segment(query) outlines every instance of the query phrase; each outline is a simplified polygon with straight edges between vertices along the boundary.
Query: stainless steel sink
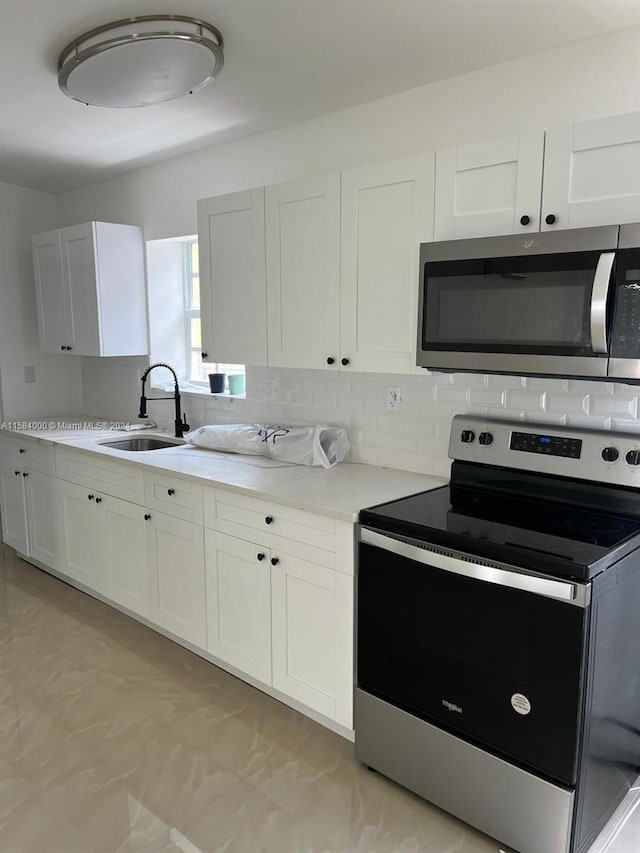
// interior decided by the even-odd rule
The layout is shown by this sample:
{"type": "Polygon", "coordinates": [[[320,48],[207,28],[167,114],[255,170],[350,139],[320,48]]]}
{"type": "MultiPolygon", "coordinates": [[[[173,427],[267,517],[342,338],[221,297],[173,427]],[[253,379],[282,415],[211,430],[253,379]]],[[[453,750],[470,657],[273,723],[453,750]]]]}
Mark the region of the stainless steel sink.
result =
{"type": "Polygon", "coordinates": [[[185,442],[177,441],[169,441],[162,439],[151,437],[136,437],[132,438],[122,439],[111,441],[104,441],[99,443],[103,446],[118,450],[135,452],[156,450],[173,447],[180,446],[185,442]]]}

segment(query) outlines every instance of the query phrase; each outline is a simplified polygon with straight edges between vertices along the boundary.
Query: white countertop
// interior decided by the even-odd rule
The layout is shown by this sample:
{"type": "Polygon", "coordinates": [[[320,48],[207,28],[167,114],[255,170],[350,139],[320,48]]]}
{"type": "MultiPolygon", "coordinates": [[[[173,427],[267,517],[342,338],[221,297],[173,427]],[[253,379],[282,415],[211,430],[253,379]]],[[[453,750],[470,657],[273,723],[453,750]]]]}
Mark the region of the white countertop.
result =
{"type": "Polygon", "coordinates": [[[3,433],[34,438],[48,444],[68,446],[83,452],[98,454],[120,461],[155,470],[159,469],[196,479],[205,485],[218,486],[265,499],[274,499],[283,504],[348,521],[357,521],[360,509],[444,485],[448,481],[440,477],[365,464],[341,463],[331,469],[319,468],[285,463],[264,457],[211,451],[183,445],[152,451],[130,452],[106,447],[99,442],[130,437],[169,437],[169,433],[147,430],[132,432],[115,431],[101,428],[109,421],[97,421],[94,429],[65,429],[65,423],[86,424],[86,419],[55,418],[29,422],[36,428],[51,422],[51,428],[5,429],[3,433]]]}

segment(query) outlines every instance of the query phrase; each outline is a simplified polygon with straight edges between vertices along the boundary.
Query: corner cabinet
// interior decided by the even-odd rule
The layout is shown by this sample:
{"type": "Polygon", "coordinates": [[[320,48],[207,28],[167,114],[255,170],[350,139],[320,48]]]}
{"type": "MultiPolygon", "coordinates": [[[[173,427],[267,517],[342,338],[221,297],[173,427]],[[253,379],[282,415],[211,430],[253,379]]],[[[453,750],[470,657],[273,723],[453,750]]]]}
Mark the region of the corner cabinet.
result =
{"type": "Polygon", "coordinates": [[[141,228],[97,221],[35,235],[32,241],[40,346],[44,352],[97,356],[146,355],[148,351],[144,247],[141,228]]]}
{"type": "Polygon", "coordinates": [[[202,361],[257,365],[267,365],[264,188],[258,188],[234,194],[199,200],[197,204],[200,275],[202,352],[202,361]]]}

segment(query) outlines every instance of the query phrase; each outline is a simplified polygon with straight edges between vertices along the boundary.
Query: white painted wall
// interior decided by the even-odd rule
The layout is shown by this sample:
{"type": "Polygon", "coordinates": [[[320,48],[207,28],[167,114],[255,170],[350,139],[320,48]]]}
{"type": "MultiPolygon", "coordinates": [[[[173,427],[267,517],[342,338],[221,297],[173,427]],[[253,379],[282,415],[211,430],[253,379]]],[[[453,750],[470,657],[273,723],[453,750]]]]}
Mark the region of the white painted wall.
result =
{"type": "Polygon", "coordinates": [[[39,349],[31,243],[31,234],[49,230],[55,226],[56,206],[54,196],[6,184],[0,184],[0,370],[2,391],[0,409],[4,420],[21,420],[50,415],[82,412],[81,359],[41,353],[39,349]],[[24,368],[27,364],[35,367],[36,383],[25,384],[24,368]]]}
{"type": "MultiPolygon", "coordinates": [[[[128,173],[121,177],[57,197],[60,226],[98,219],[143,225],[147,240],[190,234],[196,230],[196,199],[316,173],[381,161],[421,151],[594,117],[640,109],[640,27],[468,74],[284,128],[239,139],[128,173]]],[[[446,474],[447,437],[452,414],[468,411],[618,429],[639,430],[638,412],[640,401],[636,390],[620,385],[499,377],[439,376],[405,377],[249,368],[246,402],[185,395],[185,407],[191,424],[256,420],[334,423],[347,426],[354,442],[353,460],[446,474]],[[383,403],[386,384],[400,385],[404,403],[400,414],[386,414],[383,403]],[[265,379],[276,382],[276,400],[264,399],[265,379]]],[[[124,419],[135,416],[136,399],[131,399],[138,364],[120,359],[117,364],[85,359],[84,386],[86,413],[124,419]]]]}

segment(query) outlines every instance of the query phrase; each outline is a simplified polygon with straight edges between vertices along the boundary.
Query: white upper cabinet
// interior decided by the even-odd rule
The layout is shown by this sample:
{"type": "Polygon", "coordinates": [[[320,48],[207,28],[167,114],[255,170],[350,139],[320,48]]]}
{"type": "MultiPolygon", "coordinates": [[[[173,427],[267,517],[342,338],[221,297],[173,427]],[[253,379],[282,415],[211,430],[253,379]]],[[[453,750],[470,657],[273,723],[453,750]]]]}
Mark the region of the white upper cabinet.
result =
{"type": "Polygon", "coordinates": [[[97,356],[140,355],[148,353],[144,251],[142,232],[138,227],[108,223],[94,222],[33,236],[32,241],[41,350],[45,351],[97,356]]]}
{"type": "Polygon", "coordinates": [[[576,123],[569,126],[552,128],[547,131],[544,171],[544,184],[542,208],[542,230],[561,229],[623,223],[640,221],[640,111],[576,123]]]}
{"type": "Polygon", "coordinates": [[[307,368],[337,366],[339,361],[340,215],[340,173],[331,173],[326,176],[267,187],[265,197],[267,284],[268,354],[269,365],[307,368]]]}
{"type": "Polygon", "coordinates": [[[341,248],[340,365],[360,371],[395,372],[410,371],[415,361],[415,303],[419,243],[433,239],[433,210],[434,154],[431,153],[343,172],[341,192],[341,248]]]}
{"type": "Polygon", "coordinates": [[[203,361],[258,365],[267,365],[265,241],[264,188],[259,188],[198,201],[198,236],[200,271],[202,354],[203,361]]]}
{"type": "Polygon", "coordinates": [[[66,289],[63,281],[60,230],[56,230],[36,235],[32,239],[37,310],[39,325],[40,348],[46,352],[60,352],[60,347],[66,344],[68,337],[66,317],[67,304],[66,289]]]}
{"type": "Polygon", "coordinates": [[[468,144],[438,151],[436,157],[434,240],[490,236],[540,230],[540,205],[544,144],[544,130],[468,144]]]}

